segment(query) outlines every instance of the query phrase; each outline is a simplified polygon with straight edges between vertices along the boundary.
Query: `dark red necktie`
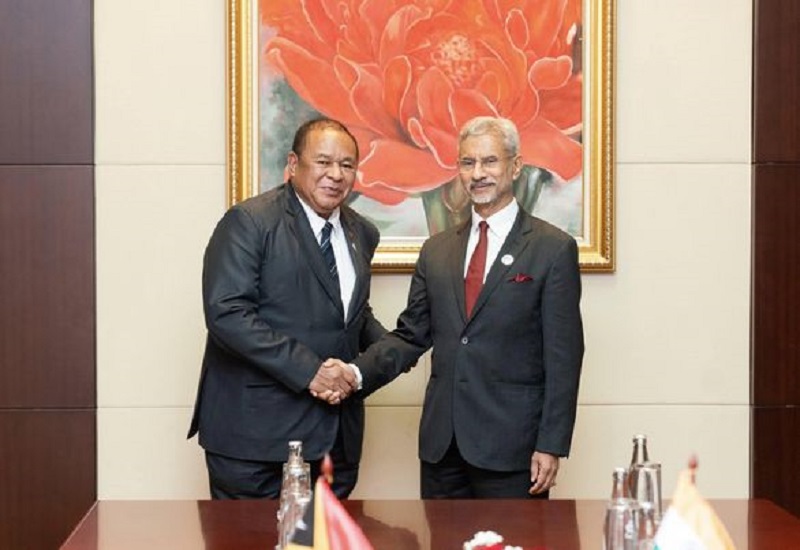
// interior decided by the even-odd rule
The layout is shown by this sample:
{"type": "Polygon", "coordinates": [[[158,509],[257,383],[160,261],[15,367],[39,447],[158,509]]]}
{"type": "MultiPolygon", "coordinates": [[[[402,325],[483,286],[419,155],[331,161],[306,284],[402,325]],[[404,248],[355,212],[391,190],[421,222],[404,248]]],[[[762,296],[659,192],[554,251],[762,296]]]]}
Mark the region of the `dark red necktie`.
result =
{"type": "Polygon", "coordinates": [[[470,315],[483,285],[484,273],[485,269],[488,243],[488,225],[486,221],[480,221],[479,226],[480,235],[478,243],[471,257],[465,280],[465,289],[466,311],[468,318],[470,315]]]}

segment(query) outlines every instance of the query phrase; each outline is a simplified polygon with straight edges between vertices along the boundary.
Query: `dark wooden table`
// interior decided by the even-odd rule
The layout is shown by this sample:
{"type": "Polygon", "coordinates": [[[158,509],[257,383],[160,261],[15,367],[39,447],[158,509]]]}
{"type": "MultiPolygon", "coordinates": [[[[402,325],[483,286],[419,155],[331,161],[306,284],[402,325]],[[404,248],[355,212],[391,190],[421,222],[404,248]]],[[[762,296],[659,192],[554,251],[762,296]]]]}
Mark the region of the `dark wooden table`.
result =
{"type": "MultiPolygon", "coordinates": [[[[377,550],[434,549],[461,549],[463,543],[479,530],[493,530],[503,535],[507,543],[528,548],[563,550],[601,548],[605,502],[585,500],[517,501],[405,501],[374,500],[370,501],[345,501],[345,505],[377,550]]],[[[273,501],[100,501],[93,506],[62,547],[67,550],[88,549],[247,549],[272,550],[277,539],[276,512],[277,504],[273,501]]],[[[711,503],[731,534],[738,550],[785,550],[800,549],[800,520],[771,502],[763,500],[718,500],[711,503]]]]}

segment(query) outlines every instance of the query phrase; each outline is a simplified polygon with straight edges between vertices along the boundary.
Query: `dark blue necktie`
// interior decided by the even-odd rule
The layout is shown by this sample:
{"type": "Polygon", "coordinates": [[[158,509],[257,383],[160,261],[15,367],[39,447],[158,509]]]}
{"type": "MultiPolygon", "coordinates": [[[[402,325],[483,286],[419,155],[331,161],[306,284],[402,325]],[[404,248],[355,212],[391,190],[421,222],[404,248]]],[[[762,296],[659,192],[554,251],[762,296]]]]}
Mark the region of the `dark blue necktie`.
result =
{"type": "Polygon", "coordinates": [[[335,257],[331,241],[331,234],[333,227],[330,222],[326,222],[322,230],[320,246],[322,254],[331,275],[338,285],[339,280],[338,275],[338,271],[335,257]]]}

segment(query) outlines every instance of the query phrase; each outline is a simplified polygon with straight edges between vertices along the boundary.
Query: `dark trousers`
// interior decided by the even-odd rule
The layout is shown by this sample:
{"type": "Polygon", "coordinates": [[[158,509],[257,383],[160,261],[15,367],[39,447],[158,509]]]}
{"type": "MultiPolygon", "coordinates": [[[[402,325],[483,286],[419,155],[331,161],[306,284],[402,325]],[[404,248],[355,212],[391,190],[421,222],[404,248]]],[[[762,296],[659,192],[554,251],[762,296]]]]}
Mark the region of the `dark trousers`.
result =
{"type": "MultiPolygon", "coordinates": [[[[253,499],[266,498],[275,499],[279,497],[282,481],[283,462],[254,461],[232,458],[206,451],[206,461],[209,477],[210,491],[212,499],[253,499]]],[[[341,499],[347,498],[354,488],[358,477],[359,464],[345,462],[340,432],[330,453],[334,468],[332,488],[335,495],[341,499]]],[[[321,460],[310,461],[311,471],[312,487],[320,472],[321,460]]]]}
{"type": "Polygon", "coordinates": [[[454,438],[443,459],[436,463],[421,462],[421,499],[515,499],[532,498],[545,499],[549,498],[549,492],[533,495],[528,494],[531,485],[529,469],[519,471],[503,472],[483,469],[473,466],[465,461],[460,452],[454,438]]]}

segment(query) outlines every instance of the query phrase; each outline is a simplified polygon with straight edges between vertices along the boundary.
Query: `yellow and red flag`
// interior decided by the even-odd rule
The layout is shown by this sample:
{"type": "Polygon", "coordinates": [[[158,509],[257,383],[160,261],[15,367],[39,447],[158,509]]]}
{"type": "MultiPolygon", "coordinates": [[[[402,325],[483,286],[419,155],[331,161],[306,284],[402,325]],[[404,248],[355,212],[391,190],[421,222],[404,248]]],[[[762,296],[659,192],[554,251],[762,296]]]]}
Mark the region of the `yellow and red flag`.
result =
{"type": "Polygon", "coordinates": [[[305,512],[303,519],[298,525],[286,550],[374,550],[361,529],[334,494],[324,476],[320,476],[317,480],[312,500],[305,512]]]}

